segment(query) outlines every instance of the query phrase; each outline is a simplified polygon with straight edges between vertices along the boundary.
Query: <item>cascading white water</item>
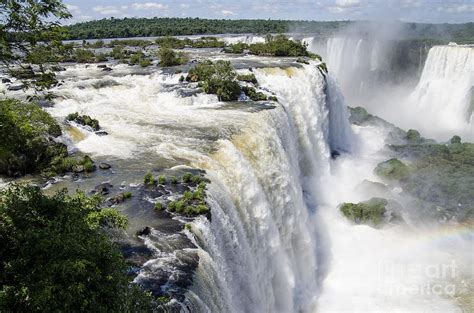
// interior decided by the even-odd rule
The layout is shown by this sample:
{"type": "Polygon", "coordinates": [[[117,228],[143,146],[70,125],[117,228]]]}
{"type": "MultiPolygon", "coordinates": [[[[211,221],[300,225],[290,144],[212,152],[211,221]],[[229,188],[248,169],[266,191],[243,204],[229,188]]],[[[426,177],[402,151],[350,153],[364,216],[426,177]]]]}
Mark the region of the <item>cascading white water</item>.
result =
{"type": "Polygon", "coordinates": [[[407,105],[412,111],[412,116],[415,116],[423,132],[441,139],[446,139],[455,134],[463,135],[468,139],[472,139],[472,116],[474,101],[474,46],[467,46],[451,45],[447,46],[434,46],[429,52],[419,84],[409,98],[407,105]]]}
{"type": "MultiPolygon", "coordinates": [[[[112,156],[118,159],[130,159],[130,167],[138,169],[139,175],[133,178],[141,180],[145,169],[156,166],[156,155],[174,165],[189,165],[205,169],[211,181],[208,193],[213,219],[198,218],[186,232],[198,247],[199,263],[191,286],[182,305],[183,311],[200,312],[336,312],[340,310],[386,312],[411,312],[425,308],[456,312],[449,301],[433,295],[415,296],[383,293],[393,282],[380,281],[379,264],[397,265],[445,263],[453,256],[431,243],[414,252],[404,247],[419,234],[406,234],[399,228],[377,230],[363,225],[352,225],[339,213],[337,206],[340,202],[367,200],[353,189],[364,178],[374,180],[373,167],[385,157],[379,154],[384,145],[383,136],[376,127],[355,128],[365,145],[359,148],[364,154],[344,154],[334,161],[330,159],[331,151],[353,151],[353,135],[348,122],[343,97],[331,77],[324,77],[313,63],[299,67],[253,69],[260,86],[275,92],[279,102],[274,109],[249,113],[247,104],[241,103],[235,107],[219,103],[215,96],[201,94],[182,96],[192,88],[179,83],[179,75],[166,75],[159,72],[149,75],[117,75],[122,70],[129,70],[127,66],[114,67],[115,77],[96,69],[79,66],[69,69],[63,74],[71,78],[57,91],[61,96],[50,112],[60,119],[75,110],[98,118],[110,135],[101,137],[89,133],[75,145],[95,157],[112,156]],[[98,82],[110,82],[106,87],[96,88],[98,82]]],[[[412,283],[425,284],[426,278],[395,277],[395,286],[409,288],[412,283]]],[[[460,249],[455,251],[468,251],[464,242],[460,249]]]]}
{"type": "Polygon", "coordinates": [[[192,308],[212,312],[314,312],[318,292],[321,273],[319,268],[317,231],[308,211],[313,209],[317,202],[318,176],[328,172],[331,143],[343,151],[350,150],[349,140],[350,132],[342,98],[334,94],[329,101],[326,92],[334,93],[336,86],[327,87],[324,77],[313,64],[302,69],[290,68],[285,69],[275,68],[258,69],[254,71],[261,86],[274,90],[283,106],[254,115],[239,135],[220,143],[220,149],[212,155],[210,161],[197,163],[199,167],[207,168],[212,180],[216,183],[211,191],[213,219],[211,223],[204,219],[195,222],[193,229],[197,245],[201,247],[200,264],[195,276],[194,285],[188,296],[188,305],[192,308]],[[330,128],[331,123],[338,123],[346,131],[337,132],[330,128]]]}
{"type": "Polygon", "coordinates": [[[231,37],[224,36],[223,39],[224,41],[227,45],[239,43],[252,44],[265,42],[265,38],[261,36],[249,35],[244,35],[242,36],[229,36],[231,37]]]}

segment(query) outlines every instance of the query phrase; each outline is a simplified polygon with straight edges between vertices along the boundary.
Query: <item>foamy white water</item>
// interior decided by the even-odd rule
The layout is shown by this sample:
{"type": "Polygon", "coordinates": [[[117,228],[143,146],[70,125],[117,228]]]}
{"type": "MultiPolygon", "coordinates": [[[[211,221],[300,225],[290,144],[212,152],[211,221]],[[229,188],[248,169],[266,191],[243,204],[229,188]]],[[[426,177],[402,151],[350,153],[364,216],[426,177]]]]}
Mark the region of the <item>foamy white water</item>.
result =
{"type": "Polygon", "coordinates": [[[412,123],[418,123],[421,130],[428,135],[442,139],[446,139],[455,134],[461,135],[467,140],[473,140],[473,123],[472,119],[474,95],[474,47],[451,45],[449,46],[437,46],[430,49],[423,72],[418,85],[407,101],[406,114],[410,108],[413,116],[417,119],[412,123]]]}
{"type": "MultiPolygon", "coordinates": [[[[189,165],[205,169],[212,182],[209,186],[212,221],[199,217],[186,234],[198,245],[199,265],[183,305],[183,312],[422,312],[427,309],[436,312],[459,312],[452,300],[436,295],[413,295],[391,290],[393,286],[403,288],[431,283],[429,277],[396,276],[390,281],[383,280],[391,274],[379,275],[393,264],[401,266],[444,264],[452,259],[453,253],[429,243],[411,250],[406,248],[418,236],[425,236],[425,231],[415,232],[399,227],[378,230],[365,226],[351,225],[336,209],[341,202],[366,200],[368,196],[355,191],[355,187],[364,179],[376,180],[371,172],[377,163],[384,160],[383,150],[386,131],[378,128],[350,128],[344,98],[332,77],[324,77],[314,63],[301,67],[253,69],[260,85],[276,93],[280,103],[272,110],[249,110],[244,106],[229,108],[214,96],[202,94],[186,95],[193,90],[178,82],[179,75],[167,75],[160,72],[146,75],[110,75],[93,68],[78,66],[68,69],[65,74],[69,80],[57,90],[61,97],[50,111],[58,120],[76,111],[99,119],[101,125],[110,135],[101,137],[89,132],[83,132],[83,138],[74,140],[76,147],[95,156],[103,156],[131,160],[146,171],[156,157],[163,158],[175,165],[189,165]],[[343,154],[335,160],[330,157],[335,150],[343,154]],[[98,83],[106,83],[106,87],[98,88],[98,83]]],[[[461,240],[454,251],[467,251],[468,244],[461,240]]],[[[127,66],[118,66],[114,71],[127,71],[127,66]]],[[[454,259],[460,264],[464,257],[454,259]]]]}

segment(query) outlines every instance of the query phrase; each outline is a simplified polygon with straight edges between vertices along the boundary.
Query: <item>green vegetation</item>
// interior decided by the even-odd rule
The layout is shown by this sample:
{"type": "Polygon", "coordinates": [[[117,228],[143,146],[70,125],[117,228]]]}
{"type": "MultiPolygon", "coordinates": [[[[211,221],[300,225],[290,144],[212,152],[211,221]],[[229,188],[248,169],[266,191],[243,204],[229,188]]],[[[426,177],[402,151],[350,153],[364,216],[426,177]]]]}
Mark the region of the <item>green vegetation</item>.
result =
{"type": "Polygon", "coordinates": [[[201,63],[190,69],[186,78],[186,81],[199,82],[205,93],[212,94],[216,94],[220,102],[221,101],[237,101],[241,93],[241,88],[237,80],[237,75],[230,62],[221,60],[214,62],[208,60],[201,63]]]}
{"type": "Polygon", "coordinates": [[[340,206],[340,210],[346,218],[353,222],[357,224],[368,224],[376,227],[381,225],[384,220],[384,216],[386,212],[386,207],[388,203],[386,199],[380,198],[372,198],[369,200],[364,202],[356,203],[344,203],[340,206]]]}
{"type": "Polygon", "coordinates": [[[129,64],[134,65],[139,65],[142,67],[147,67],[151,65],[151,61],[140,51],[130,55],[130,57],[129,64]]]}
{"type": "Polygon", "coordinates": [[[111,48],[119,46],[124,46],[139,47],[143,48],[145,47],[153,44],[152,41],[148,40],[134,39],[122,39],[120,40],[112,40],[109,44],[108,42],[107,47],[111,48]]]}
{"type": "Polygon", "coordinates": [[[96,131],[100,130],[100,126],[98,120],[94,119],[87,115],[81,115],[80,116],[78,112],[77,112],[67,115],[66,120],[69,121],[73,121],[80,125],[87,126],[91,127],[94,131],[96,131]]]}
{"type": "Polygon", "coordinates": [[[408,130],[405,139],[406,137],[407,142],[413,144],[420,143],[422,140],[420,133],[418,131],[411,129],[409,130],[408,130]]]}
{"type": "Polygon", "coordinates": [[[248,50],[249,46],[247,44],[238,42],[240,43],[238,43],[229,45],[224,48],[224,52],[226,53],[235,54],[240,54],[244,53],[245,50],[248,50]]]}
{"type": "Polygon", "coordinates": [[[237,75],[237,80],[254,84],[255,85],[259,84],[258,83],[256,78],[254,74],[252,73],[248,74],[241,74],[237,75]]]}
{"type": "Polygon", "coordinates": [[[67,152],[65,155],[61,155],[54,157],[51,161],[49,165],[43,172],[48,176],[54,176],[63,174],[68,172],[81,173],[90,173],[96,170],[96,167],[90,157],[86,155],[77,155],[67,156],[67,152]]]}
{"type": "Polygon", "coordinates": [[[34,62],[40,64],[39,71],[42,74],[49,73],[54,76],[54,73],[50,72],[43,66],[44,60],[53,59],[62,52],[63,46],[61,41],[64,37],[64,31],[59,25],[61,20],[66,19],[71,17],[65,6],[61,1],[55,0],[22,1],[18,0],[0,1],[0,69],[5,70],[7,72],[15,65],[27,65],[24,63],[34,62]]]}
{"type": "Polygon", "coordinates": [[[400,180],[407,179],[410,173],[408,166],[399,160],[394,158],[378,164],[374,171],[376,175],[386,179],[393,180],[400,180]]]}
{"type": "MultiPolygon", "coordinates": [[[[350,25],[357,23],[363,36],[365,28],[374,26],[369,22],[334,21],[329,22],[323,21],[267,20],[218,20],[194,18],[126,18],[122,19],[111,18],[75,24],[68,26],[69,39],[114,38],[160,36],[194,35],[203,34],[223,34],[227,33],[240,34],[250,33],[259,34],[272,34],[287,33],[297,28],[299,33],[310,33],[317,36],[326,37],[333,35],[350,25]]],[[[426,42],[426,38],[448,44],[449,40],[461,43],[473,43],[474,33],[473,23],[457,24],[431,24],[409,23],[399,23],[398,27],[407,37],[426,42]]],[[[411,62],[410,57],[405,59],[411,62]]]]}
{"type": "Polygon", "coordinates": [[[155,184],[155,180],[153,175],[150,171],[146,173],[144,177],[144,185],[146,186],[150,186],[155,184]]]}
{"type": "Polygon", "coordinates": [[[63,158],[68,155],[66,147],[62,144],[53,142],[53,138],[61,135],[61,128],[51,116],[40,108],[37,104],[8,99],[9,100],[0,100],[0,174],[11,176],[17,176],[40,171],[48,167],[53,159],[57,157],[63,158]]]}
{"type": "Polygon", "coordinates": [[[181,52],[177,53],[171,49],[166,47],[162,47],[158,52],[158,56],[160,60],[159,62],[160,66],[165,67],[175,66],[184,64],[188,62],[188,58],[185,54],[181,52]]]}
{"type": "Polygon", "coordinates": [[[403,190],[413,196],[425,202],[428,212],[434,212],[442,208],[442,211],[448,214],[454,214],[458,217],[463,214],[474,208],[474,167],[474,144],[470,143],[462,143],[459,136],[454,136],[449,144],[436,144],[429,142],[425,142],[417,144],[397,145],[392,145],[388,147],[399,156],[411,160],[409,168],[403,166],[403,175],[395,175],[403,190]]]}
{"type": "Polygon", "coordinates": [[[108,229],[124,228],[128,220],[114,209],[100,209],[101,198],[87,196],[81,192],[71,197],[62,192],[50,197],[43,195],[39,188],[19,185],[12,185],[6,189],[0,191],[0,311],[7,312],[152,312],[151,296],[141,291],[139,287],[131,282],[132,277],[127,275],[127,266],[118,248],[109,238],[107,234],[108,229]]]}
{"type": "MultiPolygon", "coordinates": [[[[189,189],[175,189],[178,194],[172,197],[178,196],[179,198],[175,201],[170,201],[165,205],[160,201],[155,203],[155,210],[160,211],[165,209],[169,212],[190,216],[194,216],[208,214],[210,210],[205,201],[206,197],[207,180],[199,174],[195,175],[189,172],[185,172],[181,178],[182,183],[189,189]]],[[[167,177],[163,175],[158,177],[158,181],[160,184],[164,184],[168,181],[173,185],[178,184],[178,180],[175,176],[167,177]]],[[[145,180],[152,181],[149,177],[145,180]]]]}
{"type": "Polygon", "coordinates": [[[257,43],[249,45],[248,48],[250,53],[255,55],[288,57],[311,56],[311,54],[307,50],[305,45],[298,41],[294,41],[289,39],[284,35],[280,35],[272,36],[270,35],[266,37],[266,43],[257,43]]]}
{"type": "Polygon", "coordinates": [[[166,180],[166,176],[162,175],[159,175],[157,179],[158,180],[158,184],[162,185],[166,184],[167,178],[166,180]]]}
{"type": "Polygon", "coordinates": [[[251,100],[256,101],[264,101],[268,99],[268,98],[265,94],[261,92],[257,92],[255,88],[251,87],[242,87],[242,90],[251,100]]]}
{"type": "Polygon", "coordinates": [[[155,209],[155,210],[159,211],[163,210],[163,206],[161,202],[156,202],[154,207],[155,209]]]}
{"type": "Polygon", "coordinates": [[[94,53],[90,50],[82,49],[75,49],[74,52],[74,58],[75,62],[80,63],[94,63],[95,61],[95,57],[94,53]]]}

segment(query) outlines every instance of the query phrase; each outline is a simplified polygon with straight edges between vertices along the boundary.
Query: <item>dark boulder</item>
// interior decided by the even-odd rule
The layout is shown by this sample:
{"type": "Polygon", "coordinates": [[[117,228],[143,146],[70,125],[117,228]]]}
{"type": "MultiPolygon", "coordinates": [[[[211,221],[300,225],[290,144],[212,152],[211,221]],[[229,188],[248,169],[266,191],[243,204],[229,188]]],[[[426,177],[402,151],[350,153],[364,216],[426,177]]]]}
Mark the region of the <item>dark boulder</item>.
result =
{"type": "Polygon", "coordinates": [[[110,193],[110,191],[113,186],[112,184],[108,183],[102,183],[100,184],[94,188],[94,189],[91,193],[93,194],[106,195],[110,193]]]}
{"type": "Polygon", "coordinates": [[[151,234],[151,228],[147,226],[146,228],[145,226],[145,228],[141,230],[136,233],[138,237],[139,236],[147,236],[151,234]]]}
{"type": "Polygon", "coordinates": [[[18,91],[23,89],[27,87],[23,84],[18,84],[20,85],[10,85],[7,89],[7,90],[12,91],[18,91]]]}

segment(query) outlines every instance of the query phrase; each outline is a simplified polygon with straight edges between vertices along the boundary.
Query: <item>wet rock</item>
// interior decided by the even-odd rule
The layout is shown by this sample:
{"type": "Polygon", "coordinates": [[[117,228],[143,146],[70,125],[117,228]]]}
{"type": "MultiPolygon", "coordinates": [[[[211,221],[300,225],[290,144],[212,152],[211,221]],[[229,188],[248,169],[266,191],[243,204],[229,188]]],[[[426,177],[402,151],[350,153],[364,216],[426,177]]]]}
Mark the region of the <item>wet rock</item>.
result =
{"type": "Polygon", "coordinates": [[[94,194],[106,195],[110,193],[110,191],[113,186],[112,184],[108,183],[102,183],[95,187],[91,193],[94,194]]]}
{"type": "Polygon", "coordinates": [[[102,65],[98,65],[97,68],[102,68],[100,69],[107,68],[107,65],[103,64],[102,65]]]}
{"type": "Polygon", "coordinates": [[[76,173],[81,173],[85,171],[85,169],[83,165],[74,165],[72,169],[73,172],[76,173]]]}
{"type": "Polygon", "coordinates": [[[122,253],[127,262],[134,265],[135,269],[131,269],[133,273],[134,271],[136,275],[138,270],[139,271],[141,266],[153,257],[153,252],[148,248],[144,245],[128,244],[123,244],[121,248],[122,253]]]}
{"type": "Polygon", "coordinates": [[[38,105],[44,108],[49,108],[53,107],[53,103],[50,101],[42,99],[43,100],[38,100],[38,105]]]}
{"type": "Polygon", "coordinates": [[[99,168],[103,170],[106,170],[111,168],[111,165],[107,163],[104,162],[99,164],[99,168]]]}
{"type": "Polygon", "coordinates": [[[106,67],[102,69],[102,71],[107,72],[113,71],[112,70],[112,68],[108,67],[106,67]]]}
{"type": "Polygon", "coordinates": [[[108,135],[108,132],[101,130],[100,131],[96,131],[95,134],[99,136],[104,136],[108,135]]]}
{"type": "Polygon", "coordinates": [[[145,228],[141,230],[136,233],[138,237],[139,236],[147,236],[151,234],[151,228],[147,226],[146,228],[145,226],[145,228]]]}
{"type": "Polygon", "coordinates": [[[7,78],[2,78],[1,82],[2,80],[2,83],[11,83],[11,80],[7,78]]]}
{"type": "Polygon", "coordinates": [[[23,84],[18,84],[20,85],[12,85],[7,88],[7,90],[12,91],[18,91],[23,89],[27,87],[23,84]]]}
{"type": "Polygon", "coordinates": [[[108,199],[107,200],[106,202],[108,206],[112,206],[118,204],[119,204],[132,197],[132,193],[130,192],[122,192],[108,199]]]}

